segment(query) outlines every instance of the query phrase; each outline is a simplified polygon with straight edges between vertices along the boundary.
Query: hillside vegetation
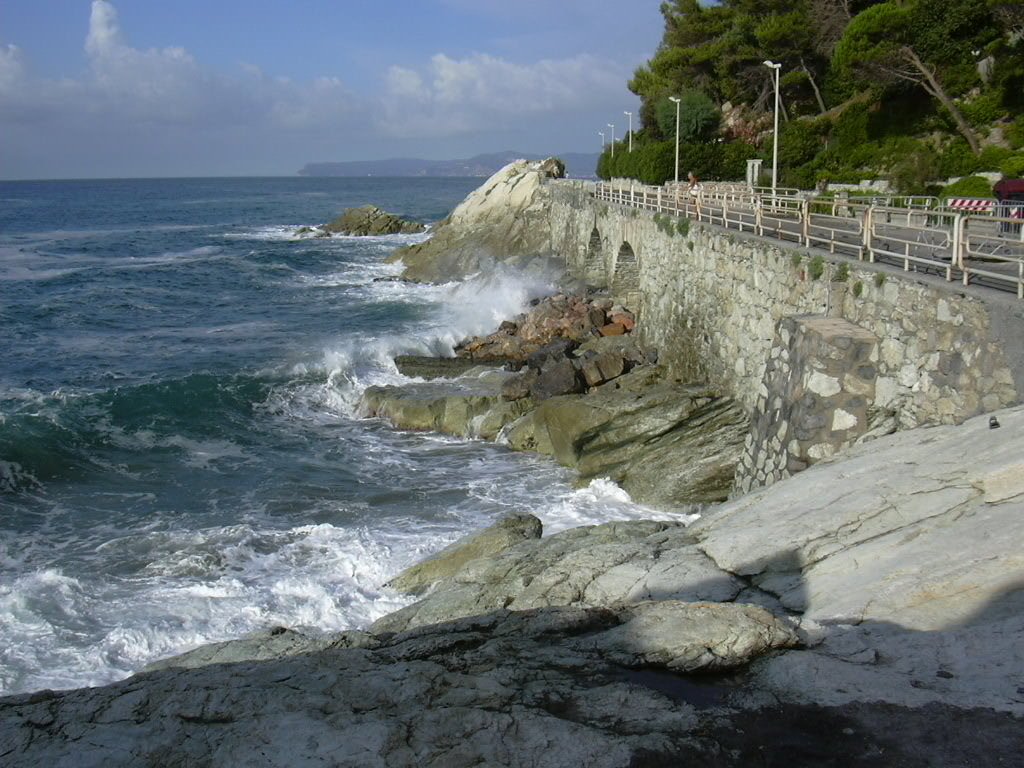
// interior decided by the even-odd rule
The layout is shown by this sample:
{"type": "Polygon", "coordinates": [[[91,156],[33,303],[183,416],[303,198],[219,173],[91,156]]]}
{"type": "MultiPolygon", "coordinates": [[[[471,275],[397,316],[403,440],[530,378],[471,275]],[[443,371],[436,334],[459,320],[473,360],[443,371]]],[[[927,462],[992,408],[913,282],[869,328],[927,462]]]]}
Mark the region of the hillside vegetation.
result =
{"type": "Polygon", "coordinates": [[[761,157],[771,166],[774,74],[764,61],[780,62],[779,183],[807,189],[823,182],[855,182],[865,179],[886,179],[904,193],[937,192],[943,180],[984,172],[1002,173],[1005,177],[1024,177],[1024,0],[728,0],[705,6],[694,0],[669,0],[660,6],[666,22],[663,38],[654,56],[636,71],[628,87],[641,98],[640,129],[634,134],[632,153],[624,140],[606,149],[598,164],[600,177],[630,177],[659,185],[674,176],[677,106],[669,97],[679,97],[680,174],[690,171],[705,179],[742,179],[748,158],[761,157]]]}

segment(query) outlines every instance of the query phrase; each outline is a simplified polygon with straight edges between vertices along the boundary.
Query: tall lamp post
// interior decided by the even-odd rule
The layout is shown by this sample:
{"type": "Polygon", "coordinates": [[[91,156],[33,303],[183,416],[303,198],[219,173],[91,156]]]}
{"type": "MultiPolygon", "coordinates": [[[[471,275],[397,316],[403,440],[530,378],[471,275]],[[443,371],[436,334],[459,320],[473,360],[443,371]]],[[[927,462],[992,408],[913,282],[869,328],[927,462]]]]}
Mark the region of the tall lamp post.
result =
{"type": "Polygon", "coordinates": [[[602,151],[603,153],[605,146],[605,133],[600,131],[598,131],[598,135],[601,137],[601,141],[602,151]]]}
{"type": "Polygon", "coordinates": [[[675,182],[677,186],[679,182],[679,150],[680,128],[680,109],[681,99],[670,95],[669,100],[676,104],[676,130],[675,153],[675,182]]]}
{"type": "Polygon", "coordinates": [[[774,70],[775,103],[774,112],[773,151],[772,180],[772,194],[775,195],[777,186],[779,130],[780,94],[780,74],[781,64],[773,62],[768,59],[763,62],[766,67],[774,70]]]}
{"type": "Polygon", "coordinates": [[[633,113],[630,111],[624,111],[624,115],[628,117],[629,122],[628,127],[628,152],[631,153],[632,149],[632,117],[633,113]]]}
{"type": "Polygon", "coordinates": [[[614,124],[606,124],[611,130],[611,157],[614,157],[615,133],[615,128],[614,124]]]}

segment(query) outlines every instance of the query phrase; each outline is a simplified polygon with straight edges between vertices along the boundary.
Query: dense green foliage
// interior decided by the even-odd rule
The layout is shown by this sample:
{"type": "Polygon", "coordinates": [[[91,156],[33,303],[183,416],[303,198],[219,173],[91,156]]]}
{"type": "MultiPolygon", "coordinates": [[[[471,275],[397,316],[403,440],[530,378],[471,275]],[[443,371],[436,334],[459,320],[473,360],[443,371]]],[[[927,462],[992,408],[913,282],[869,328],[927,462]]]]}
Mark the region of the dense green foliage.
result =
{"type": "Polygon", "coordinates": [[[943,197],[989,198],[994,197],[991,183],[986,178],[978,176],[969,176],[943,188],[941,193],[943,197]]]}
{"type": "Polygon", "coordinates": [[[743,178],[747,158],[761,156],[770,171],[775,76],[765,61],[780,62],[781,125],[779,147],[780,184],[809,188],[822,181],[847,182],[886,177],[903,192],[937,191],[938,180],[990,170],[1018,176],[1024,158],[1024,0],[728,0],[704,5],[696,0],[666,0],[661,7],[665,22],[664,38],[654,56],[636,72],[629,86],[641,98],[640,121],[631,154],[622,141],[600,159],[599,176],[626,176],[657,184],[675,176],[676,105],[668,97],[679,97],[680,177],[691,171],[706,179],[743,178]]]}

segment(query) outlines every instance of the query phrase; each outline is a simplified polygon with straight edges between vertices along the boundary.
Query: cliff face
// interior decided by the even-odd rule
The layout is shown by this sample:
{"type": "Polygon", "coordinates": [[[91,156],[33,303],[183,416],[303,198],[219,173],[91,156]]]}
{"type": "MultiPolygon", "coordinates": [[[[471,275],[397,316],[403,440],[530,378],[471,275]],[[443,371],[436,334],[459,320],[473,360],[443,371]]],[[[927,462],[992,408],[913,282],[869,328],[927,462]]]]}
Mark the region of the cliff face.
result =
{"type": "Polygon", "coordinates": [[[542,182],[548,178],[560,178],[564,173],[564,167],[559,160],[550,159],[541,162],[517,161],[505,166],[459,204],[448,218],[438,224],[432,238],[427,242],[400,249],[389,258],[390,262],[400,261],[406,266],[402,277],[419,282],[444,282],[461,279],[502,262],[517,267],[539,267],[547,262],[552,253],[546,190],[542,182]]]}

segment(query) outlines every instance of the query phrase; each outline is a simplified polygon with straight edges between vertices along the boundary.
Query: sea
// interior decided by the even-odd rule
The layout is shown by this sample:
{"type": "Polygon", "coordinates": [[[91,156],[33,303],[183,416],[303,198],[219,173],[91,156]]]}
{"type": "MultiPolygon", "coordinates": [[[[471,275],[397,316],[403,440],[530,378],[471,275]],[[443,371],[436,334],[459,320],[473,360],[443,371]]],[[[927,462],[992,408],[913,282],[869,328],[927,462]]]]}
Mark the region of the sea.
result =
{"type": "Polygon", "coordinates": [[[395,248],[430,236],[296,238],[296,229],[329,221],[346,208],[371,203],[407,218],[435,224],[481,181],[458,178],[230,178],[0,182],[0,694],[101,685],[127,677],[149,663],[196,647],[283,625],[318,632],[360,628],[410,601],[384,586],[391,575],[505,514],[531,512],[543,520],[546,534],[578,525],[652,516],[607,479],[578,488],[573,473],[537,455],[513,452],[500,444],[404,431],[359,415],[360,394],[370,385],[403,383],[392,358],[401,353],[447,355],[464,336],[489,331],[555,286],[508,272],[432,286],[380,280],[401,272],[383,261],[395,248]]]}

